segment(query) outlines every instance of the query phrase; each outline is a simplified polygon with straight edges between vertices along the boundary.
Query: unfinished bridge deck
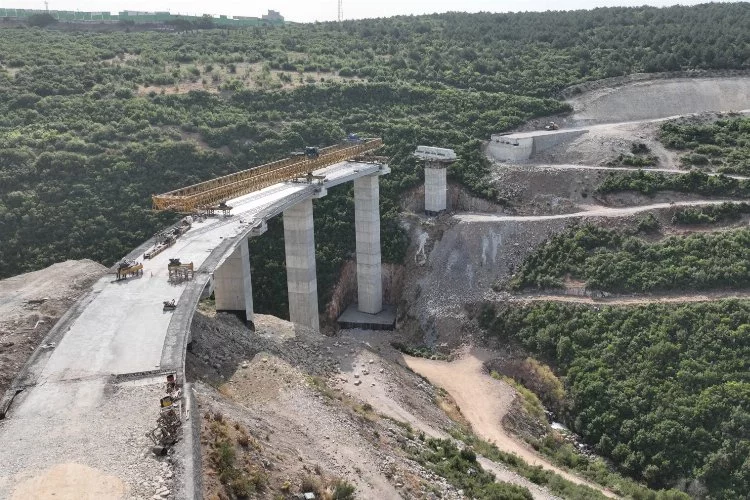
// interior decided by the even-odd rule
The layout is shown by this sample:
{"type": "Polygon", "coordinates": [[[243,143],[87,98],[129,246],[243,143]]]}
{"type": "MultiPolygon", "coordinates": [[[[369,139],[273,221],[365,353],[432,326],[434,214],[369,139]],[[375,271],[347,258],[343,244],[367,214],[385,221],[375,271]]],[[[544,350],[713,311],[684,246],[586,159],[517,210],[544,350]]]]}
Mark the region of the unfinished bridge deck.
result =
{"type": "MultiPolygon", "coordinates": [[[[375,163],[341,162],[313,172],[326,178],[320,183],[279,183],[228,201],[233,208],[231,216],[207,219],[196,223],[171,247],[148,261],[142,257],[152,242],[142,245],[127,257],[143,262],[143,275],[116,282],[113,275],[104,276],[57,324],[47,340],[55,345],[37,350],[13,386],[19,391],[0,426],[0,499],[9,498],[50,469],[70,463],[82,464],[122,485],[129,493],[127,497],[151,497],[154,492],[143,491],[138,478],[153,476],[154,459],[144,459],[150,444],[144,433],[156,423],[165,371],[176,371],[180,377],[184,374],[185,351],[194,310],[212,271],[229,256],[239,241],[260,230],[266,220],[325,189],[365,176],[387,171],[388,166],[375,163]],[[171,256],[193,263],[196,271],[194,280],[176,284],[169,283],[167,265],[171,256]],[[162,311],[162,301],[176,299],[177,309],[173,312],[162,311]]],[[[190,492],[179,492],[177,498],[191,497],[190,492]]]]}

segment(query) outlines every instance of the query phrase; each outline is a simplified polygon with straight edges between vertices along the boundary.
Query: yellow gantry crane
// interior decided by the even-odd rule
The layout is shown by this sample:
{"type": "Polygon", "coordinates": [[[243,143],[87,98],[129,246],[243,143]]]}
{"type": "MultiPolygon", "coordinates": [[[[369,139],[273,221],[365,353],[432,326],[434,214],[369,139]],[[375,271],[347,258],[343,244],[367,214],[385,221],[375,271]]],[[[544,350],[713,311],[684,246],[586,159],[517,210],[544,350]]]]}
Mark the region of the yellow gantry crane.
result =
{"type": "Polygon", "coordinates": [[[170,210],[189,213],[219,204],[227,200],[239,197],[283,181],[295,179],[314,171],[343,161],[350,160],[381,147],[383,143],[381,138],[369,138],[355,144],[338,145],[316,150],[316,157],[294,156],[175,190],[162,194],[152,196],[154,210],[170,210]]]}

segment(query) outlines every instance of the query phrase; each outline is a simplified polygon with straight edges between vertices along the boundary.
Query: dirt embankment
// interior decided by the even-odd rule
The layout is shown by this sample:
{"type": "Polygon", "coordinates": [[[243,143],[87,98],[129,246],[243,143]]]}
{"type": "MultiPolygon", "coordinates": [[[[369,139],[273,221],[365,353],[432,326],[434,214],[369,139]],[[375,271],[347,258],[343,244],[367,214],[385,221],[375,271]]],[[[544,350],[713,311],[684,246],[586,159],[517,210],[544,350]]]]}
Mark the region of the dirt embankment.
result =
{"type": "Polygon", "coordinates": [[[660,119],[673,116],[707,112],[738,111],[750,108],[750,75],[720,78],[689,78],[639,81],[620,86],[599,88],[571,98],[567,101],[573,107],[574,111],[571,121],[575,126],[584,126],[596,123],[613,123],[637,120],[660,119]]]}
{"type": "MultiPolygon", "coordinates": [[[[242,459],[255,481],[262,482],[254,497],[266,498],[303,492],[307,488],[343,480],[355,486],[358,498],[462,498],[462,494],[444,479],[417,463],[413,455],[423,448],[426,437],[448,438],[447,430],[455,425],[443,409],[458,411],[449,397],[401,365],[403,356],[391,347],[382,332],[343,331],[336,337],[325,337],[269,316],[256,315],[256,332],[250,332],[232,316],[208,317],[198,314],[193,325],[193,343],[188,356],[188,375],[196,381],[201,414],[204,420],[203,457],[206,499],[225,489],[215,460],[218,448],[212,433],[222,425],[214,420],[237,422],[237,432],[229,430],[232,435],[246,433],[252,444],[242,459]]],[[[527,487],[536,499],[551,500],[553,495],[500,465],[483,462],[504,480],[527,487]]]]}
{"type": "MultiPolygon", "coordinates": [[[[493,213],[504,213],[507,209],[502,206],[481,198],[474,196],[464,187],[454,182],[449,182],[446,200],[447,210],[459,212],[464,211],[475,211],[493,213]]],[[[403,211],[410,213],[424,213],[424,185],[420,185],[401,196],[401,207],[403,211]]]]}
{"type": "MultiPolygon", "coordinates": [[[[331,298],[326,308],[325,314],[326,320],[332,323],[352,304],[357,303],[357,268],[356,261],[350,260],[342,266],[338,280],[334,287],[331,298]]],[[[402,265],[396,264],[382,263],[382,272],[383,300],[385,304],[396,304],[400,301],[404,274],[402,265]]]]}
{"type": "MultiPolygon", "coordinates": [[[[446,349],[458,347],[473,335],[471,323],[466,321],[465,305],[491,298],[494,294],[491,287],[500,280],[507,278],[538,245],[572,223],[573,219],[526,221],[506,221],[474,223],[462,223],[450,215],[435,219],[412,217],[407,221],[412,243],[407,254],[408,265],[405,280],[403,308],[399,311],[399,327],[412,334],[415,342],[434,346],[445,344],[446,349]]],[[[488,213],[486,217],[507,217],[488,213]]]]}
{"type": "Polygon", "coordinates": [[[105,274],[107,268],[91,260],[81,260],[58,263],[41,270],[23,274],[0,281],[0,398],[4,394],[23,365],[58,320],[79,297],[88,290],[95,281],[105,274]]]}

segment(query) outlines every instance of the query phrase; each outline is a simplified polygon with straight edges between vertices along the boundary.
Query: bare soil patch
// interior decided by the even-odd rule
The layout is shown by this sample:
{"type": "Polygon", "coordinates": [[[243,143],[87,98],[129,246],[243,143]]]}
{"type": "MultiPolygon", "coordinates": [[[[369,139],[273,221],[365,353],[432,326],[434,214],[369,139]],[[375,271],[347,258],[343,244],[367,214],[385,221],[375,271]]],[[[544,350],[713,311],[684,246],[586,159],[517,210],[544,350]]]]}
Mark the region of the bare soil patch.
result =
{"type": "Polygon", "coordinates": [[[711,111],[738,111],[750,108],[750,77],[739,76],[723,78],[685,78],[639,81],[615,87],[604,87],[580,95],[567,100],[574,107],[573,122],[579,125],[587,125],[593,123],[609,123],[662,118],[666,117],[711,111]]]}
{"type": "Polygon", "coordinates": [[[83,465],[72,463],[55,465],[38,476],[31,478],[19,484],[14,491],[11,500],[25,500],[29,499],[48,500],[98,500],[104,498],[115,500],[124,498],[126,491],[125,485],[119,478],[105,474],[101,471],[83,465]]]}
{"type": "Polygon", "coordinates": [[[527,462],[553,471],[572,482],[589,486],[600,491],[609,497],[616,497],[611,492],[554,466],[527,445],[508,433],[502,426],[502,421],[508,413],[516,397],[515,391],[507,384],[488,375],[484,364],[494,356],[490,351],[475,348],[466,352],[459,358],[450,362],[411,357],[405,357],[405,362],[412,370],[428,379],[433,384],[444,388],[455,400],[461,411],[477,434],[484,439],[497,445],[499,449],[516,454],[527,462]]]}
{"type": "Polygon", "coordinates": [[[31,354],[59,319],[77,299],[91,287],[106,271],[105,267],[91,260],[61,262],[41,270],[23,274],[0,281],[0,396],[7,390],[12,381],[31,354]]]}

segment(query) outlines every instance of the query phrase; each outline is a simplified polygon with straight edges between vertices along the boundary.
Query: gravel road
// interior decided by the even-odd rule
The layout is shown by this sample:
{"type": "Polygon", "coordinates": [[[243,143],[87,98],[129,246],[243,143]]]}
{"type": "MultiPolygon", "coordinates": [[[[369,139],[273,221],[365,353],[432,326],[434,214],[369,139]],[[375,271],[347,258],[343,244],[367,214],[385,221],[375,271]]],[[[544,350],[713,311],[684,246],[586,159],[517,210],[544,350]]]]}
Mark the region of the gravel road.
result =
{"type": "Polygon", "coordinates": [[[503,451],[514,453],[530,464],[537,465],[554,472],[572,482],[585,485],[600,491],[608,497],[617,498],[612,492],[557,467],[536,453],[528,446],[507,433],[501,424],[503,417],[507,414],[516,395],[515,391],[504,382],[492,378],[484,371],[484,363],[492,357],[492,352],[474,347],[452,362],[405,356],[405,362],[412,370],[428,379],[432,384],[444,388],[454,399],[476,433],[485,440],[495,444],[503,451]]]}

